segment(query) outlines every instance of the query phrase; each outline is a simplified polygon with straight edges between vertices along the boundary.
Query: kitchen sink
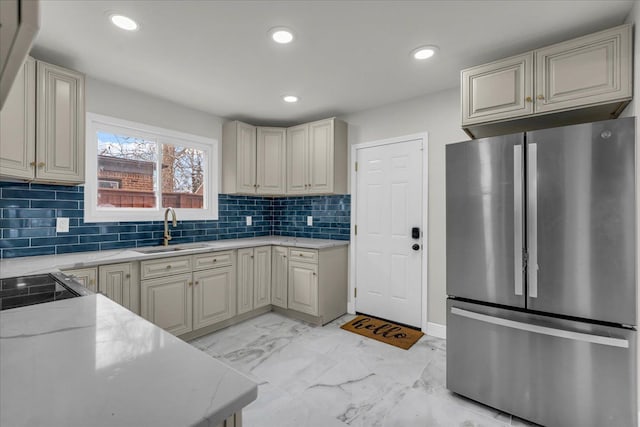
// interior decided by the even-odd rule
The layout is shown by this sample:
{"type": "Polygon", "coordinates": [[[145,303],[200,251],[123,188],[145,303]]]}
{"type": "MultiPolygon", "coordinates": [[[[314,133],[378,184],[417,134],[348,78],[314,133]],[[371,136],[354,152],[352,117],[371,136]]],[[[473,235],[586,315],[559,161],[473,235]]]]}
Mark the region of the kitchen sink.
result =
{"type": "Polygon", "coordinates": [[[136,249],[133,250],[136,252],[147,254],[152,254],[170,252],[176,252],[180,251],[198,249],[207,247],[207,245],[193,245],[189,246],[175,246],[159,247],[161,248],[155,247],[136,249]]]}

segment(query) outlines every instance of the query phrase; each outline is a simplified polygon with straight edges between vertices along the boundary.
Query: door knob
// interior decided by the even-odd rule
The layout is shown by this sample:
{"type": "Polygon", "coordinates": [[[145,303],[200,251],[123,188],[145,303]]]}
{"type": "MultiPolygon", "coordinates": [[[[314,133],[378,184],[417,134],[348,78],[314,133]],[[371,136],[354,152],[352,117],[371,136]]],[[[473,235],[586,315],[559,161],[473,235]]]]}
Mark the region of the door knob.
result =
{"type": "Polygon", "coordinates": [[[413,250],[418,251],[420,249],[420,245],[416,243],[417,244],[413,244],[412,247],[413,250]]]}

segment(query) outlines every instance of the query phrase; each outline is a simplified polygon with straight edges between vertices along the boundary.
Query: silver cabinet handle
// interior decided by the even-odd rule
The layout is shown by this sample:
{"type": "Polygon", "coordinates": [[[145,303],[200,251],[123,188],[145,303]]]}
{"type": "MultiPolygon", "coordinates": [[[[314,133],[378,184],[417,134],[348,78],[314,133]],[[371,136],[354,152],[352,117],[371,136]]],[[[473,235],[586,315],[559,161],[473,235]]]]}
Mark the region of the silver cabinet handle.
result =
{"type": "Polygon", "coordinates": [[[514,289],[515,295],[523,295],[523,248],[522,193],[522,145],[515,145],[513,155],[514,167],[513,165],[514,199],[514,284],[514,289]]]}
{"type": "Polygon", "coordinates": [[[537,298],[538,294],[538,271],[537,248],[537,144],[531,143],[527,145],[528,165],[528,218],[528,260],[527,264],[528,284],[528,289],[529,297],[533,298],[537,298]]]}
{"type": "Polygon", "coordinates": [[[564,330],[515,321],[474,312],[454,307],[451,307],[451,314],[460,316],[492,324],[534,333],[585,342],[623,348],[629,348],[629,341],[625,339],[607,337],[603,336],[564,330]]]}

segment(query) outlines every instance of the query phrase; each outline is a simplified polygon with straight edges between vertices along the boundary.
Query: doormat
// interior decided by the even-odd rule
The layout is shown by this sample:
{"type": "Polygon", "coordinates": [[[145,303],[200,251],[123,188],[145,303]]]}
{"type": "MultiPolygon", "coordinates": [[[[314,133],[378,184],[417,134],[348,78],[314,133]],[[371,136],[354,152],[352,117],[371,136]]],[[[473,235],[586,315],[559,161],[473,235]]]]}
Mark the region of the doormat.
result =
{"type": "Polygon", "coordinates": [[[369,316],[359,315],[351,321],[341,326],[344,330],[370,338],[407,350],[424,335],[422,332],[408,327],[399,325],[388,321],[369,316]]]}

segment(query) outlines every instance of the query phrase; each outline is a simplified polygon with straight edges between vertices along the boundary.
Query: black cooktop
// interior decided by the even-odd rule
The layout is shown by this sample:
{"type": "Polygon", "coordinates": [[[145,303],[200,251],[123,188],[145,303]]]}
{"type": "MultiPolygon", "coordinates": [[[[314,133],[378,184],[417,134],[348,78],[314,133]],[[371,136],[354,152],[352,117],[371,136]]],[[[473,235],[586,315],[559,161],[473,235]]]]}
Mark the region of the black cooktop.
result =
{"type": "Polygon", "coordinates": [[[0,310],[8,309],[76,297],[81,295],[67,286],[50,274],[38,275],[0,279],[0,310]]]}

